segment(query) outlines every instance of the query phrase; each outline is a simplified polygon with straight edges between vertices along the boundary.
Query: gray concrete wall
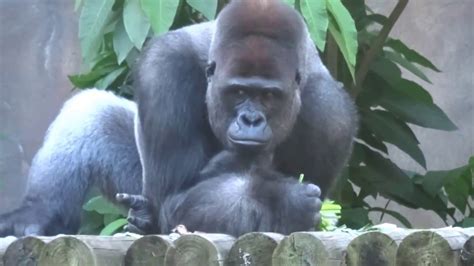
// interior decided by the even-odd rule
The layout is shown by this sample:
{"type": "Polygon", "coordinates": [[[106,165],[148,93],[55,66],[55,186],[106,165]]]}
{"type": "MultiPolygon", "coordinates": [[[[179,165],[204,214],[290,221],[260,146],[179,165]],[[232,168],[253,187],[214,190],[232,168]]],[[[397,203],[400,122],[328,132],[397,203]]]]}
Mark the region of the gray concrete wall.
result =
{"type": "Polygon", "coordinates": [[[77,29],[77,16],[73,11],[74,0],[0,0],[0,133],[7,137],[0,140],[0,212],[10,209],[17,204],[24,191],[25,183],[25,176],[30,162],[41,143],[48,125],[54,118],[65,99],[69,97],[72,87],[66,76],[78,72],[80,60],[80,51],[78,46],[77,29]]]}
{"type": "MultiPolygon", "coordinates": [[[[66,76],[79,70],[80,57],[77,36],[77,16],[73,11],[73,0],[0,0],[0,131],[8,136],[7,140],[0,140],[0,213],[16,205],[24,190],[25,182],[25,174],[32,157],[40,145],[48,125],[53,119],[65,99],[69,97],[72,86],[66,76]]],[[[394,35],[432,60],[444,73],[427,72],[434,84],[423,84],[432,94],[435,101],[451,118],[458,125],[459,130],[455,132],[446,132],[414,127],[426,156],[429,169],[445,169],[457,167],[465,163],[468,157],[474,153],[474,99],[473,80],[474,64],[473,51],[474,37],[473,28],[474,0],[412,0],[393,31],[394,35]]],[[[392,209],[403,210],[418,227],[436,226],[441,225],[440,221],[428,212],[405,209],[391,204],[392,209]]],[[[414,161],[392,147],[391,152],[393,158],[405,168],[420,170],[414,161]]],[[[369,0],[369,4],[375,9],[387,14],[396,1],[369,0]]],[[[386,202],[382,199],[378,199],[379,205],[386,202]]]]}

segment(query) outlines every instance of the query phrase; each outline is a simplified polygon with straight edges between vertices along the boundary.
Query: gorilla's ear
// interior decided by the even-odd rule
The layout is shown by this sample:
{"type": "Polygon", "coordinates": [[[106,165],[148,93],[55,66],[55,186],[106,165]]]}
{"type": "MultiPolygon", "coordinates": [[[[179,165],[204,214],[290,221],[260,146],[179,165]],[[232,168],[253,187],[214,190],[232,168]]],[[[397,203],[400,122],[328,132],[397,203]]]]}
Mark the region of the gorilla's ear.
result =
{"type": "Polygon", "coordinates": [[[215,61],[211,61],[213,62],[210,62],[206,68],[206,78],[209,80],[214,74],[216,68],[216,64],[215,61]]]}
{"type": "Polygon", "coordinates": [[[296,85],[300,85],[301,80],[301,76],[299,70],[297,70],[295,76],[295,82],[298,84],[296,85]]]}

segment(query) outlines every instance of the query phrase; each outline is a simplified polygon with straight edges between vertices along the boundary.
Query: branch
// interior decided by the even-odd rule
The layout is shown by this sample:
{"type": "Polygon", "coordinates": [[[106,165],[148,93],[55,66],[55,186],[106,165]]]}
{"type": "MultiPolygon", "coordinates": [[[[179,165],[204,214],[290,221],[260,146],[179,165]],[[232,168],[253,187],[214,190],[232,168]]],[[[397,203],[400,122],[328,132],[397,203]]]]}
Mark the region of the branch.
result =
{"type": "Polygon", "coordinates": [[[407,5],[409,0],[399,0],[397,4],[389,16],[387,21],[372,44],[368,51],[365,55],[356,74],[355,81],[355,85],[351,91],[353,98],[356,98],[362,89],[362,84],[366,77],[369,70],[371,64],[375,58],[378,53],[382,50],[386,40],[388,36],[394,25],[407,5]]]}

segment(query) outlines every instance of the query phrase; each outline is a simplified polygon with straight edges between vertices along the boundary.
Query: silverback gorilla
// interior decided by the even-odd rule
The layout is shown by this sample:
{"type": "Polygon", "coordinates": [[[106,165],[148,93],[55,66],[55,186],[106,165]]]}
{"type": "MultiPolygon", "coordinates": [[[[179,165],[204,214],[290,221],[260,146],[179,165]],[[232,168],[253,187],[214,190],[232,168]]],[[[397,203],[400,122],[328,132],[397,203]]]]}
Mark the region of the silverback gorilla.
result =
{"type": "Polygon", "coordinates": [[[67,102],[49,129],[43,145],[32,162],[25,198],[18,209],[0,216],[0,236],[9,235],[76,233],[80,223],[80,211],[87,189],[97,184],[109,198],[129,207],[129,230],[144,233],[165,233],[178,224],[183,224],[194,230],[238,235],[251,231],[271,231],[285,233],[308,229],[317,222],[321,198],[348,159],[356,129],[356,112],[352,102],[340,84],[333,80],[321,61],[301,16],[291,8],[276,0],[234,0],[221,12],[216,21],[191,26],[167,33],[149,42],[134,70],[135,93],[137,105],[106,92],[91,90],[80,93],[67,102]],[[294,176],[304,173],[306,180],[319,186],[297,182],[294,176]]]}

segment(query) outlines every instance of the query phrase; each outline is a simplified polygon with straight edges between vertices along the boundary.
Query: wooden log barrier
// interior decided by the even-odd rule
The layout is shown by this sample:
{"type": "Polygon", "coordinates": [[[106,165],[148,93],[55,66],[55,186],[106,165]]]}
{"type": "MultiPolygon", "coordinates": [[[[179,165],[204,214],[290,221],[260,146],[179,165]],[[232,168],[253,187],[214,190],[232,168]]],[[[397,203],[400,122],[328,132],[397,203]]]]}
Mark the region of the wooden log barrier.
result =
{"type": "Polygon", "coordinates": [[[225,259],[235,240],[235,238],[231,236],[222,234],[199,234],[193,234],[183,235],[174,242],[174,248],[168,249],[165,258],[165,265],[189,266],[208,265],[224,265],[225,259]]]}
{"type": "Polygon", "coordinates": [[[12,236],[8,236],[10,237],[0,238],[0,266],[4,266],[4,259],[3,261],[4,254],[6,250],[12,242],[13,242],[18,239],[17,238],[12,236]]]}
{"type": "Polygon", "coordinates": [[[390,229],[380,227],[373,231],[364,232],[342,229],[332,232],[297,232],[285,237],[275,233],[249,233],[237,239],[231,236],[220,234],[188,233],[181,236],[175,234],[168,236],[159,235],[139,236],[128,234],[110,237],[98,236],[86,236],[26,237],[18,239],[14,237],[0,238],[0,266],[33,265],[61,266],[74,265],[96,266],[121,265],[230,265],[276,265],[280,266],[305,265],[396,266],[426,265],[441,266],[474,266],[474,228],[446,228],[426,230],[390,229]]]}
{"type": "Polygon", "coordinates": [[[344,254],[348,245],[359,233],[355,232],[296,232],[284,238],[277,247],[273,253],[272,260],[273,265],[281,266],[302,265],[344,265],[345,258],[344,254]]]}
{"type": "Polygon", "coordinates": [[[9,245],[5,252],[3,259],[5,265],[23,265],[34,266],[38,264],[38,260],[43,249],[46,244],[47,243],[54,239],[54,237],[46,237],[26,236],[28,237],[19,238],[9,245]]]}
{"type": "Polygon", "coordinates": [[[423,230],[412,233],[402,240],[397,251],[396,265],[408,266],[429,265],[442,265],[451,266],[460,265],[461,257],[460,255],[468,236],[457,230],[443,229],[436,230],[423,230]]]}
{"type": "Polygon", "coordinates": [[[230,250],[225,264],[231,266],[244,265],[271,265],[273,251],[284,237],[283,235],[275,233],[270,233],[252,232],[254,233],[249,233],[242,236],[235,242],[230,250]]]}
{"type": "Polygon", "coordinates": [[[95,266],[112,265],[123,265],[124,257],[127,250],[136,238],[123,236],[124,237],[88,236],[81,235],[79,236],[59,236],[47,244],[46,245],[40,255],[38,265],[43,266],[56,266],[79,265],[95,266]]]}
{"type": "Polygon", "coordinates": [[[461,253],[461,265],[470,266],[474,265],[474,236],[470,236],[469,238],[464,245],[462,250],[461,253]]]}
{"type": "Polygon", "coordinates": [[[395,266],[396,257],[398,245],[408,233],[407,231],[386,233],[375,231],[370,231],[362,234],[353,239],[349,244],[347,248],[346,260],[346,264],[350,266],[370,266],[374,265],[381,266],[395,266]]]}
{"type": "Polygon", "coordinates": [[[154,265],[158,266],[165,265],[165,255],[169,248],[174,246],[173,242],[169,236],[165,235],[149,235],[140,238],[134,241],[132,245],[129,247],[125,255],[125,266],[139,266],[154,265]]]}

